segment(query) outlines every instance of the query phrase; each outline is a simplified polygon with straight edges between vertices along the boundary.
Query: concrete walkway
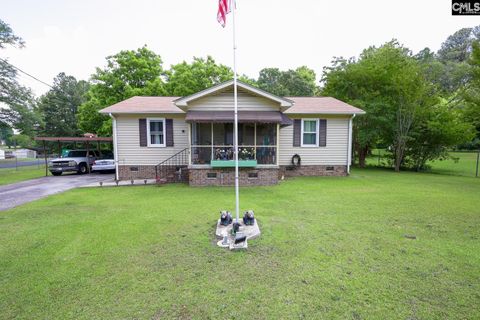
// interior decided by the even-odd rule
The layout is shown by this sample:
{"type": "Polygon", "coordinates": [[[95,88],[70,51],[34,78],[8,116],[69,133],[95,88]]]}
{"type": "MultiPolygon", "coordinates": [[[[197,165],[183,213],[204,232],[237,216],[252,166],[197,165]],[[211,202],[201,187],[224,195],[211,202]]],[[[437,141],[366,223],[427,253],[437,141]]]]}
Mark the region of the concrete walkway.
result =
{"type": "Polygon", "coordinates": [[[103,181],[98,181],[88,184],[80,186],[83,187],[117,187],[121,186],[150,185],[156,184],[156,180],[154,179],[138,179],[131,181],[133,180],[125,180],[115,181],[113,176],[113,178],[112,179],[108,179],[103,181]]]}
{"type": "Polygon", "coordinates": [[[98,184],[101,181],[113,181],[115,175],[111,174],[89,174],[83,175],[69,174],[56,177],[52,176],[29,180],[8,185],[0,186],[0,211],[9,209],[22,204],[43,198],[50,195],[86,185],[98,184]]]}

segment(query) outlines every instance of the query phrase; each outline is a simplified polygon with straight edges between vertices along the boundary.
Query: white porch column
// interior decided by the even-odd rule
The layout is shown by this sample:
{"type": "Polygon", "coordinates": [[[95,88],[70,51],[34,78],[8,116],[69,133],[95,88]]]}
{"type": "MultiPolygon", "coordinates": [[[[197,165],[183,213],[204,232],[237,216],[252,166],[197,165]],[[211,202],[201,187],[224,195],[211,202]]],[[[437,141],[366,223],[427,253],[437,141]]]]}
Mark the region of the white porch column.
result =
{"type": "Polygon", "coordinates": [[[279,150],[280,142],[279,144],[280,135],[279,130],[280,132],[280,124],[277,124],[276,141],[276,163],[277,167],[279,164],[280,148],[279,150]]]}

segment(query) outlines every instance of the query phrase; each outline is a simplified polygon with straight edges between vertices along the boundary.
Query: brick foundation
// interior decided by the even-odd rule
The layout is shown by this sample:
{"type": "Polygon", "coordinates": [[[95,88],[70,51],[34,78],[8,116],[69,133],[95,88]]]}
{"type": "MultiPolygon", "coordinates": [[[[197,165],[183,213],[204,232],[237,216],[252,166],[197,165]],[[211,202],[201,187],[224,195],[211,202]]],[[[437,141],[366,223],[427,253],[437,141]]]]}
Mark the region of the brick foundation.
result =
{"type": "MultiPolygon", "coordinates": [[[[209,186],[213,185],[218,186],[233,186],[234,182],[235,172],[234,168],[210,169],[212,168],[196,168],[194,169],[190,169],[189,180],[190,186],[209,186]]],[[[278,168],[239,168],[239,182],[240,186],[250,186],[273,185],[278,183],[278,168]]]]}
{"type": "MultiPolygon", "coordinates": [[[[155,166],[143,165],[136,166],[119,166],[119,180],[142,179],[156,179],[156,171],[155,166]]],[[[175,167],[166,167],[162,169],[159,169],[159,177],[163,183],[183,181],[188,181],[189,169],[185,166],[175,167]]]]}
{"type": "Polygon", "coordinates": [[[279,170],[279,175],[280,179],[283,175],[286,179],[287,177],[306,176],[347,176],[347,166],[335,165],[330,166],[326,165],[302,165],[297,167],[291,166],[281,166],[279,170]]]}
{"type": "Polygon", "coordinates": [[[155,166],[147,165],[137,165],[133,166],[123,165],[119,165],[118,169],[119,171],[119,179],[121,180],[140,179],[154,179],[155,177],[155,166]]]}
{"type": "MultiPolygon", "coordinates": [[[[280,168],[239,168],[239,180],[240,186],[249,186],[272,185],[277,184],[282,177],[311,176],[347,176],[347,167],[335,165],[333,166],[317,165],[302,165],[298,167],[286,166],[280,166],[280,168]]],[[[211,185],[220,186],[234,186],[234,168],[199,168],[187,169],[186,167],[182,169],[183,180],[188,181],[191,186],[207,186],[211,185]]],[[[119,176],[120,180],[140,179],[153,179],[156,177],[155,166],[144,165],[130,166],[121,165],[119,168],[119,176]]],[[[171,172],[166,173],[166,177],[164,182],[173,182],[179,173],[172,168],[171,172]]]]}

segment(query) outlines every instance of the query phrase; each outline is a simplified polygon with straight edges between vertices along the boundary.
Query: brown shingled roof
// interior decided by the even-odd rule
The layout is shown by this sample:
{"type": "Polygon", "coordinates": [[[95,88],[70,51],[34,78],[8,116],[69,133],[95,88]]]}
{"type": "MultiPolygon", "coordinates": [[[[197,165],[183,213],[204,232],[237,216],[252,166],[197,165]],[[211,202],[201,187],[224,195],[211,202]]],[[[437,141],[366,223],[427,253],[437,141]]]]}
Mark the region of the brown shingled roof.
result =
{"type": "Polygon", "coordinates": [[[139,96],[135,96],[130,98],[103,109],[99,111],[102,113],[179,113],[183,114],[185,112],[174,105],[173,100],[178,99],[178,97],[161,97],[139,96]]]}
{"type": "MultiPolygon", "coordinates": [[[[176,106],[173,101],[179,97],[156,97],[136,96],[117,103],[99,111],[102,113],[112,113],[116,114],[121,113],[159,113],[184,114],[185,112],[176,106]]],[[[332,97],[286,97],[290,100],[294,102],[294,105],[286,110],[284,114],[364,114],[364,111],[332,97]]]]}
{"type": "Polygon", "coordinates": [[[364,114],[365,112],[358,108],[352,106],[344,102],[331,97],[286,97],[291,100],[294,101],[294,105],[285,111],[286,114],[364,114]]]}

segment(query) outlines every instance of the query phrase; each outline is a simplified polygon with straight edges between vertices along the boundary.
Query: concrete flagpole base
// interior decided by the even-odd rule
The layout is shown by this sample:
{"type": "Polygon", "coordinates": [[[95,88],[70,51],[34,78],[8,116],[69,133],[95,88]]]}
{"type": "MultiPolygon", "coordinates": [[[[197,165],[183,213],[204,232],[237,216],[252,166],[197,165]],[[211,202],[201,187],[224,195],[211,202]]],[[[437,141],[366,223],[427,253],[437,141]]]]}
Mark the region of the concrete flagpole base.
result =
{"type": "Polygon", "coordinates": [[[248,241],[259,237],[261,233],[256,218],[253,225],[245,225],[241,219],[239,220],[240,226],[237,235],[241,235],[246,237],[245,240],[236,244],[235,241],[235,236],[232,232],[233,227],[233,223],[226,226],[220,224],[220,219],[218,219],[216,229],[216,237],[220,239],[216,244],[221,247],[228,248],[231,250],[244,249],[248,248],[248,241]]]}

